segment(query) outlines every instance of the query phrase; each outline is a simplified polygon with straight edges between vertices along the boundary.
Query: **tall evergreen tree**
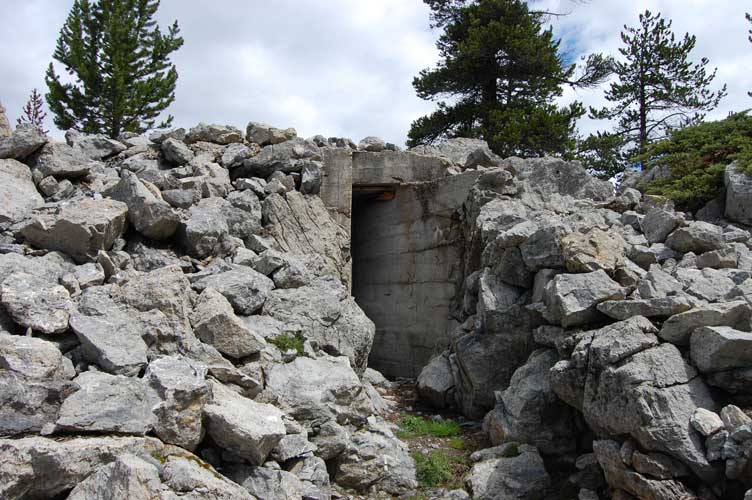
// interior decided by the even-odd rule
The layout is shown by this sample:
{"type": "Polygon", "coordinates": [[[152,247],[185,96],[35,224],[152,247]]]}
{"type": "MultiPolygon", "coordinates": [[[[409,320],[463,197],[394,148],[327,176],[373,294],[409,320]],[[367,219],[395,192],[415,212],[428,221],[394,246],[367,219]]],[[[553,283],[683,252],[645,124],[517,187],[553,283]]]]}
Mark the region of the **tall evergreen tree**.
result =
{"type": "Polygon", "coordinates": [[[17,119],[17,125],[22,126],[31,126],[35,127],[44,134],[48,134],[50,132],[44,128],[44,121],[47,115],[43,108],[44,103],[41,94],[34,87],[27,102],[22,109],[23,115],[17,119]]]}
{"type": "MultiPolygon", "coordinates": [[[[621,36],[624,46],[618,50],[624,59],[615,63],[614,70],[617,78],[604,95],[614,106],[590,110],[591,117],[597,119],[616,120],[617,125],[614,131],[592,136],[585,141],[583,149],[594,150],[605,143],[623,159],[644,153],[650,142],[666,137],[671,130],[697,123],[702,120],[705,113],[715,108],[726,93],[726,85],[717,91],[711,91],[710,86],[717,72],[707,73],[706,68],[709,61],[703,57],[698,64],[690,62],[689,56],[696,43],[696,37],[687,34],[679,41],[671,30],[672,22],[646,10],[639,18],[640,26],[634,27],[624,26],[621,36]]],[[[598,161],[612,165],[612,171],[605,172],[605,177],[624,169],[626,162],[605,160],[602,156],[598,161]]]]}
{"type": "MultiPolygon", "coordinates": [[[[752,16],[750,13],[746,13],[745,16],[746,20],[750,23],[752,23],[752,16]]],[[[748,32],[748,39],[752,44],[752,30],[751,28],[748,32]]],[[[747,93],[751,98],[752,96],[752,91],[751,91],[747,93]]]]}
{"type": "Polygon", "coordinates": [[[576,65],[564,63],[551,29],[543,29],[547,13],[530,10],[525,2],[520,0],[424,0],[432,10],[432,27],[444,30],[436,44],[442,58],[436,68],[424,70],[412,81],[419,97],[438,102],[438,111],[413,121],[407,145],[425,144],[452,137],[474,137],[486,140],[493,151],[502,156],[537,156],[545,154],[568,154],[575,143],[575,121],[586,112],[579,101],[562,108],[555,105],[553,100],[562,94],[562,86],[566,84],[584,87],[600,83],[610,71],[610,61],[597,54],[589,58],[582,74],[575,78],[576,65]]]}
{"type": "MultiPolygon", "coordinates": [[[[64,83],[51,62],[45,74],[48,87],[47,102],[54,115],[54,123],[61,129],[76,128],[86,133],[104,133],[114,138],[126,131],[139,133],[154,127],[158,117],[174,100],[174,92],[178,74],[168,56],[183,44],[176,21],[163,35],[153,18],[159,7],[159,0],[76,0],[61,31],[53,57],[62,65],[69,76],[64,83]]],[[[158,126],[168,126],[173,118],[169,116],[158,126]]]]}

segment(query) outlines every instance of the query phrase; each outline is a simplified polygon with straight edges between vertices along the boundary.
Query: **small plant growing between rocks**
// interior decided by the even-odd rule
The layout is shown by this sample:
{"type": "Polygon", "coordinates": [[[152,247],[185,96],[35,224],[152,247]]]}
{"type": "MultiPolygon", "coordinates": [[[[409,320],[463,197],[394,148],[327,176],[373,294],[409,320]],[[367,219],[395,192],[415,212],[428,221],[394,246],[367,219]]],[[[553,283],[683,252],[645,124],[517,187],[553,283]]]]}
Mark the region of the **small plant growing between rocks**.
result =
{"type": "Polygon", "coordinates": [[[290,350],[295,350],[300,356],[304,355],[304,344],[305,340],[303,336],[298,333],[291,335],[287,333],[284,333],[273,338],[267,339],[267,342],[275,346],[284,353],[290,350]]]}
{"type": "Polygon", "coordinates": [[[426,487],[435,487],[445,485],[453,479],[453,474],[449,458],[444,454],[440,452],[435,452],[428,455],[420,452],[416,452],[412,454],[416,465],[417,478],[421,486],[426,487]]]}
{"type": "Polygon", "coordinates": [[[428,435],[441,438],[458,436],[460,433],[460,425],[455,421],[450,419],[440,420],[427,419],[419,416],[404,414],[398,423],[400,430],[398,433],[399,438],[406,439],[428,435]]]}

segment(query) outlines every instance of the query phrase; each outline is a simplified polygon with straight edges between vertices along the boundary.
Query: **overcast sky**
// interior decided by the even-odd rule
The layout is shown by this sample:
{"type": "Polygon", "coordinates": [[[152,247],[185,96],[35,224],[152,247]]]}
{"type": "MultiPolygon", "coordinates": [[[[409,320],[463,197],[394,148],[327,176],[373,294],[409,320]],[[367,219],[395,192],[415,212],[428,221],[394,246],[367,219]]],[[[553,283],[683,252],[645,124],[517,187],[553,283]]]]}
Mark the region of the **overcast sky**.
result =
{"type": "MultiPolygon", "coordinates": [[[[429,29],[429,10],[418,0],[162,0],[159,16],[163,28],[177,18],[186,44],[172,56],[180,74],[174,103],[170,109],[178,126],[192,126],[200,121],[231,124],[243,128],[249,120],[296,128],[300,135],[348,136],[356,140],[375,134],[402,146],[412,120],[434,109],[434,104],[417,98],[410,82],[422,68],[434,65],[438,57],[434,44],[438,33],[429,29]]],[[[749,0],[590,0],[585,4],[568,0],[539,0],[535,5],[570,14],[553,20],[555,33],[576,56],[598,51],[615,55],[620,45],[619,32],[624,24],[636,25],[638,13],[648,8],[672,19],[675,33],[689,32],[698,36],[693,58],[709,57],[711,67],[718,67],[717,85],[728,83],[728,95],[711,117],[721,118],[732,112],[752,107],[747,91],[752,89],[752,46],[747,42],[744,12],[752,9],[749,0]]],[[[45,91],[44,74],[72,0],[0,0],[0,99],[14,124],[32,87],[45,91]]],[[[595,106],[603,104],[602,89],[564,93],[563,103],[576,99],[595,106]]],[[[585,119],[579,123],[584,134],[604,126],[585,119]]],[[[53,128],[52,119],[48,116],[48,127],[53,128]]]]}

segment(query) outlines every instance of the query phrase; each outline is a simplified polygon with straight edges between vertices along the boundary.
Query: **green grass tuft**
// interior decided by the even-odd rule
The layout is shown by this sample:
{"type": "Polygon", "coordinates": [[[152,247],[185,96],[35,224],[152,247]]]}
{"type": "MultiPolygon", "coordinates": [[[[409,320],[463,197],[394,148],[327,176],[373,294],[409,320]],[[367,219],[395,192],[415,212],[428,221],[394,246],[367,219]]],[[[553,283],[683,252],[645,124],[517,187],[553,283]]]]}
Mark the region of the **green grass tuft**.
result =
{"type": "Polygon", "coordinates": [[[287,333],[284,333],[273,338],[266,339],[268,343],[276,346],[280,351],[284,352],[293,349],[300,355],[304,355],[304,344],[305,340],[303,336],[300,334],[291,335],[287,333]]]}
{"type": "Polygon", "coordinates": [[[453,479],[453,475],[450,461],[446,455],[440,452],[435,452],[429,455],[418,452],[416,452],[412,455],[416,465],[416,473],[419,484],[423,487],[436,487],[444,485],[453,479]]]}
{"type": "Polygon", "coordinates": [[[450,438],[449,445],[450,447],[456,450],[464,450],[465,448],[465,443],[463,438],[458,436],[457,436],[450,438]]]}
{"type": "Polygon", "coordinates": [[[428,435],[441,438],[458,436],[460,433],[460,425],[455,421],[450,419],[438,420],[428,419],[418,416],[404,414],[398,423],[400,430],[398,433],[398,437],[405,439],[413,438],[428,435]]]}

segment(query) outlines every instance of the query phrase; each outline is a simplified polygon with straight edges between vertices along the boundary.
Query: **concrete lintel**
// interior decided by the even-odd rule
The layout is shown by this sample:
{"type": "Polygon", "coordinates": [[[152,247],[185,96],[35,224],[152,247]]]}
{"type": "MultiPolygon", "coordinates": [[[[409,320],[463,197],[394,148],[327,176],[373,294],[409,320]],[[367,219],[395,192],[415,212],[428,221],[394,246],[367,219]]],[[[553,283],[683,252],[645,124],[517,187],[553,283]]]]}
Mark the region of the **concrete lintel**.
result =
{"type": "Polygon", "coordinates": [[[445,160],[435,157],[421,155],[409,152],[383,151],[385,152],[352,152],[352,186],[367,186],[371,185],[386,186],[395,186],[408,183],[429,181],[445,177],[448,164],[445,160]]]}

